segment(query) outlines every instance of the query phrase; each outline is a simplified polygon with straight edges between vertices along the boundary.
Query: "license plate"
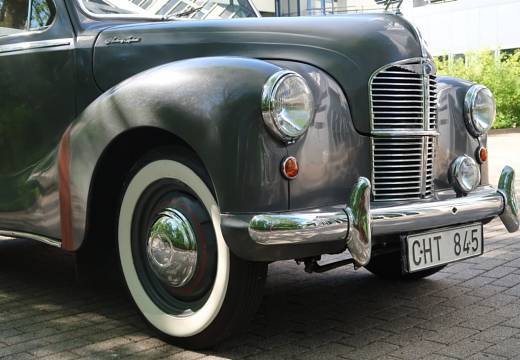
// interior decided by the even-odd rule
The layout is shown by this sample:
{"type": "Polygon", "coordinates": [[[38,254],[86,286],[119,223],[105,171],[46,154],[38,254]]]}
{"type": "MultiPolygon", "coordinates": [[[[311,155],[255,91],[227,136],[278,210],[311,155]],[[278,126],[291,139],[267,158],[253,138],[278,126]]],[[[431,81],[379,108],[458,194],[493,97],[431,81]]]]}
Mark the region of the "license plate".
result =
{"type": "Polygon", "coordinates": [[[408,272],[413,272],[477,256],[482,255],[483,251],[483,232],[481,223],[474,224],[453,228],[442,229],[435,231],[410,235],[406,238],[407,258],[408,272]]]}

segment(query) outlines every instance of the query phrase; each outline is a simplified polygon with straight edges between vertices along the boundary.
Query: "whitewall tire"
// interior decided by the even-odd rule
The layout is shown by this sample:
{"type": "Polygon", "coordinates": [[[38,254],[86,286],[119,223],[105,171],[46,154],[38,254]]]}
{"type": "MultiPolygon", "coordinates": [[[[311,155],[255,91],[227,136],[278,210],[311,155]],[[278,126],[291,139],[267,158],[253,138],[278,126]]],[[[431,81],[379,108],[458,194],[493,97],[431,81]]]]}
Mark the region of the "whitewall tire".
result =
{"type": "MultiPolygon", "coordinates": [[[[122,194],[118,223],[118,250],[123,275],[130,293],[138,308],[147,321],[160,332],[193,348],[208,347],[221,340],[216,334],[228,335],[242,322],[230,307],[236,308],[239,303],[250,300],[241,297],[259,296],[258,289],[263,288],[267,265],[246,262],[232,255],[223,237],[220,226],[220,209],[211,191],[204,180],[193,170],[190,162],[168,158],[156,154],[146,157],[136,165],[122,194]],[[182,272],[185,281],[172,284],[175,277],[168,273],[161,278],[154,275],[153,264],[162,272],[163,264],[158,265],[152,259],[157,249],[160,262],[165,256],[171,263],[171,269],[178,269],[188,258],[183,250],[180,254],[163,244],[156,245],[157,241],[149,230],[141,230],[141,224],[150,224],[157,220],[161,206],[176,213],[190,226],[194,243],[192,253],[197,254],[196,261],[189,260],[192,266],[182,267],[182,272]],[[146,201],[160,205],[143,205],[146,201]],[[230,277],[233,284],[230,290],[230,277]],[[245,293],[244,289],[252,290],[245,293]]],[[[249,311],[244,308],[242,316],[250,317],[249,311]]],[[[259,301],[252,301],[257,306],[259,301]]]]}

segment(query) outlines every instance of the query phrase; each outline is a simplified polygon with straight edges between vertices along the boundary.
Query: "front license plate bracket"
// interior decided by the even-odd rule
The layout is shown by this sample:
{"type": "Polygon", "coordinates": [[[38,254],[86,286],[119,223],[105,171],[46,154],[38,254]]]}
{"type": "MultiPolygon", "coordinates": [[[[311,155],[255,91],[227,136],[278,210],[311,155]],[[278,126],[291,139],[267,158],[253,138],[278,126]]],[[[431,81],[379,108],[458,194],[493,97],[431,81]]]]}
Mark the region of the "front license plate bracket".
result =
{"type": "Polygon", "coordinates": [[[483,224],[480,222],[476,223],[466,224],[461,225],[403,234],[401,236],[401,264],[403,273],[411,273],[433,268],[455,262],[479,256],[483,254],[484,247],[483,224]],[[414,252],[411,254],[409,243],[411,241],[420,242],[420,244],[415,244],[414,252]],[[460,246],[455,246],[458,240],[460,246]],[[448,251],[453,245],[453,251],[448,251]],[[476,236],[478,244],[474,241],[476,236]],[[422,260],[427,260],[423,265],[422,260]],[[415,262],[412,258],[415,254],[415,262]],[[419,261],[419,255],[423,258],[419,261]],[[428,265],[428,260],[432,260],[428,265]]]}

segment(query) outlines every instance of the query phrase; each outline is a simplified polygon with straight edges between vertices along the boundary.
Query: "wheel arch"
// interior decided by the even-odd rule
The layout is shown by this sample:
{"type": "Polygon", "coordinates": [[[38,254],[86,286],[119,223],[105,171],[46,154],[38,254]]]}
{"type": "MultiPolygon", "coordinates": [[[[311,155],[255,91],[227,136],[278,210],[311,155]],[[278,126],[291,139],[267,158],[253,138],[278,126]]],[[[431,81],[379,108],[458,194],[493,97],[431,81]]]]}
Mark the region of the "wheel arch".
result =
{"type": "Polygon", "coordinates": [[[260,99],[263,86],[267,78],[280,68],[264,61],[242,58],[215,57],[195,59],[171,63],[148,70],[125,81],[104,93],[84,110],[63,136],[60,146],[60,202],[62,247],[71,252],[80,248],[85,238],[86,231],[93,227],[90,212],[92,197],[98,194],[96,190],[103,173],[109,177],[114,170],[108,164],[116,163],[115,169],[125,169],[149,148],[170,143],[182,144],[195,153],[210,175],[217,202],[223,211],[236,212],[282,210],[288,207],[288,191],[286,182],[279,172],[279,163],[287,153],[286,146],[270,136],[261,119],[260,99]],[[267,197],[258,192],[259,187],[273,195],[267,197]]]}
{"type": "MultiPolygon", "coordinates": [[[[206,173],[206,178],[211,181],[202,160],[188,143],[176,135],[161,128],[144,126],[130,129],[118,135],[103,151],[95,167],[89,189],[84,240],[80,247],[96,248],[102,243],[106,246],[106,240],[114,240],[116,232],[116,219],[118,211],[119,196],[124,186],[124,182],[135,163],[144,155],[154,150],[164,148],[176,153],[181,153],[199,164],[206,173]],[[110,239],[104,239],[105,233],[109,234],[110,239]]],[[[207,185],[214,191],[213,183],[207,185]]]]}

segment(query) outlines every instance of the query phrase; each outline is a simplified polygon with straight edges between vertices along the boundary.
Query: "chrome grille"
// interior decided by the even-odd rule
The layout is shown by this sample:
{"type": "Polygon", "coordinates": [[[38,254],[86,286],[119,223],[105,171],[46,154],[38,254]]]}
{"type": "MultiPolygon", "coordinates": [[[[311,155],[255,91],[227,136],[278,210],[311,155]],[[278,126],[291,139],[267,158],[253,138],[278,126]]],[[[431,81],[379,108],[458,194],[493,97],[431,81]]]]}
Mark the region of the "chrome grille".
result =
{"type": "Polygon", "coordinates": [[[428,88],[429,94],[429,101],[428,108],[429,106],[428,121],[428,128],[431,130],[437,130],[437,83],[436,76],[430,74],[428,77],[429,84],[428,88]]]}
{"type": "Polygon", "coordinates": [[[386,66],[374,74],[370,81],[372,148],[372,179],[374,200],[379,201],[424,199],[433,196],[433,169],[435,153],[437,122],[437,83],[432,64],[427,59],[414,59],[386,66]]]}

